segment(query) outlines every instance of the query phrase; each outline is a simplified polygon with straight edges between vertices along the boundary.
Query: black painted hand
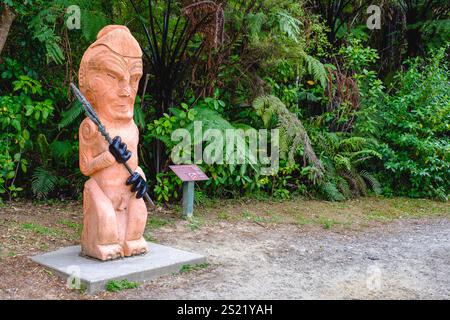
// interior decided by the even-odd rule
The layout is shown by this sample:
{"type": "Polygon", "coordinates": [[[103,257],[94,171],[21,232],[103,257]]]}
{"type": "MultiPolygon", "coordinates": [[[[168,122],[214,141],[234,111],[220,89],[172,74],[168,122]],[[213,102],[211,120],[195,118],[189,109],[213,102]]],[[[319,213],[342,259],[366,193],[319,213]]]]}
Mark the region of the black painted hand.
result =
{"type": "Polygon", "coordinates": [[[109,151],[112,153],[115,158],[117,162],[122,164],[127,162],[131,157],[132,155],[131,151],[127,151],[127,145],[124,143],[122,143],[121,138],[117,136],[113,140],[109,147],[109,151]]]}
{"type": "Polygon", "coordinates": [[[131,189],[132,192],[136,192],[136,197],[137,199],[141,199],[147,192],[148,188],[148,186],[146,182],[139,173],[136,172],[133,174],[127,179],[126,184],[132,186],[131,189]]]}

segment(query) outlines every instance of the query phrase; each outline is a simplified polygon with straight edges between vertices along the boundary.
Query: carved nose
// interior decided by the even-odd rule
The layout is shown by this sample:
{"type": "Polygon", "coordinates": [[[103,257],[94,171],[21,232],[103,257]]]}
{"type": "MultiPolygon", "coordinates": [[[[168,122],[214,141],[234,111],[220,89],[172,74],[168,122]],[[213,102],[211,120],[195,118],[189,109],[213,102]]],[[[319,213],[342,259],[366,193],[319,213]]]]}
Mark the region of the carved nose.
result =
{"type": "Polygon", "coordinates": [[[128,86],[125,87],[120,89],[119,96],[122,97],[130,97],[131,95],[131,88],[128,86]]]}

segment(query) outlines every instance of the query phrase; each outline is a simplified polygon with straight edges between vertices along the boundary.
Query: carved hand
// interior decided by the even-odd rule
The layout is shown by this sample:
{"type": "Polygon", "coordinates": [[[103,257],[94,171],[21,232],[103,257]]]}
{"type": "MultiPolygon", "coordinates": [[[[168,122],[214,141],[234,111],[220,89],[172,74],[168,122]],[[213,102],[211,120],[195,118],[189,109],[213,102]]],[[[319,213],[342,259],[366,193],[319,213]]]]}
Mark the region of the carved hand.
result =
{"type": "Polygon", "coordinates": [[[126,184],[128,185],[132,185],[131,190],[132,192],[136,192],[136,197],[137,199],[141,199],[147,192],[148,188],[148,186],[146,182],[138,172],[135,172],[127,179],[126,184]]]}
{"type": "Polygon", "coordinates": [[[112,142],[109,146],[109,150],[113,155],[115,158],[117,162],[122,164],[127,162],[131,157],[132,155],[131,151],[127,151],[127,145],[124,143],[122,143],[121,138],[117,136],[117,137],[114,138],[112,142]]]}

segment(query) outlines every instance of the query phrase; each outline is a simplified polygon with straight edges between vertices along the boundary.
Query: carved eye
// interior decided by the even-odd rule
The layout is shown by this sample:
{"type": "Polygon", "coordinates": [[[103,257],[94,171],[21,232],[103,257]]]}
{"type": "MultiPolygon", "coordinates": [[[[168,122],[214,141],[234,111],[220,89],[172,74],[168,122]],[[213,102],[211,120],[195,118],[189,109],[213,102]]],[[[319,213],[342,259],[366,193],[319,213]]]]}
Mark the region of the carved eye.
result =
{"type": "Polygon", "coordinates": [[[139,79],[139,77],[137,76],[132,76],[130,80],[131,80],[131,83],[136,83],[139,79]]]}
{"type": "Polygon", "coordinates": [[[114,74],[110,73],[107,73],[107,74],[111,79],[116,80],[117,78],[114,74]]]}

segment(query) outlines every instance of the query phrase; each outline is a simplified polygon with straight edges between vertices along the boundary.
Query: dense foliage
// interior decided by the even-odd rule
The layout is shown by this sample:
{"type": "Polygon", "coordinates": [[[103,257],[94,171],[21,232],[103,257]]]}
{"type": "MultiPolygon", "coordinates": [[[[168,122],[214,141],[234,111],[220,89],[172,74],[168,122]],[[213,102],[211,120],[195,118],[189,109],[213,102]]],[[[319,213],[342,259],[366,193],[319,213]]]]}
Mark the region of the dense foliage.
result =
{"type": "MultiPolygon", "coordinates": [[[[447,201],[450,188],[450,71],[449,67],[450,21],[448,1],[418,0],[381,0],[381,30],[371,30],[366,26],[368,1],[302,0],[218,0],[214,1],[172,0],[145,1],[113,0],[82,0],[22,1],[0,0],[0,200],[18,197],[49,198],[80,198],[85,179],[78,169],[78,127],[84,116],[81,107],[69,93],[69,81],[77,81],[77,69],[83,53],[103,26],[110,24],[126,24],[140,43],[144,52],[144,73],[135,107],[135,120],[141,131],[139,154],[141,165],[152,183],[154,198],[160,203],[180,198],[181,183],[169,169],[177,140],[172,139],[177,129],[186,129],[194,139],[196,121],[203,122],[203,130],[259,129],[280,130],[280,159],[278,171],[265,176],[262,163],[226,164],[199,164],[212,179],[196,187],[197,198],[251,196],[283,199],[300,195],[338,201],[371,193],[434,198],[447,201]],[[76,4],[81,10],[81,30],[68,30],[66,23],[71,13],[65,9],[76,4]]],[[[241,142],[248,146],[251,142],[245,138],[241,142]]]]}

